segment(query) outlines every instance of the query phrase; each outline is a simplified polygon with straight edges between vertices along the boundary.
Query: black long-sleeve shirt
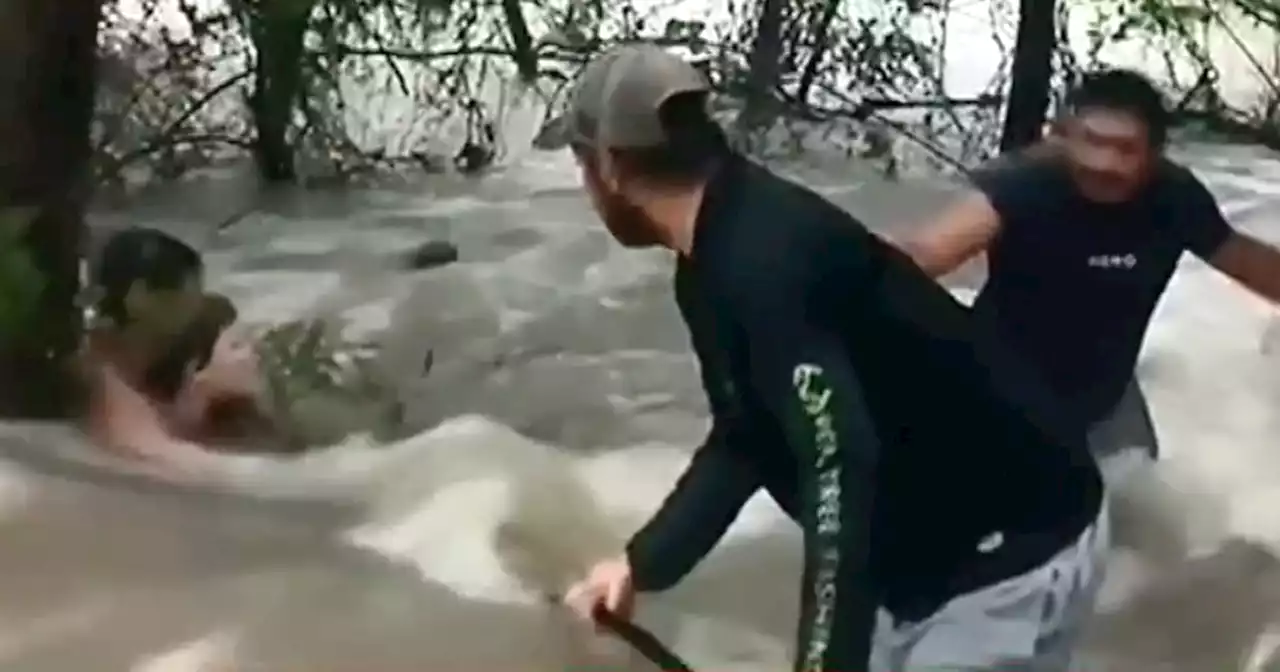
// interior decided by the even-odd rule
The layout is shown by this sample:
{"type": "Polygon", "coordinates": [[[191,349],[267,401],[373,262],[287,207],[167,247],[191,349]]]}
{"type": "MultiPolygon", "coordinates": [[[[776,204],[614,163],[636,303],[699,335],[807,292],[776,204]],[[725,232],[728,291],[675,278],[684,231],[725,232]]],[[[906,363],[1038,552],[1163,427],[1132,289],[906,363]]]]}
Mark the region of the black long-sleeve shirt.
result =
{"type": "Polygon", "coordinates": [[[1030,570],[1076,538],[1098,514],[1101,482],[1080,429],[1057,410],[1045,387],[974,323],[966,310],[897,251],[880,242],[852,217],[814,193],[736,157],[724,166],[706,188],[690,257],[678,263],[675,293],[696,349],[713,416],[712,432],[660,510],[627,546],[635,583],[640,590],[658,590],[676,583],[715,545],[752,493],[763,486],[805,530],[806,557],[798,667],[805,670],[860,669],[866,666],[875,607],[885,605],[898,619],[921,619],[954,596],[1030,570]]]}

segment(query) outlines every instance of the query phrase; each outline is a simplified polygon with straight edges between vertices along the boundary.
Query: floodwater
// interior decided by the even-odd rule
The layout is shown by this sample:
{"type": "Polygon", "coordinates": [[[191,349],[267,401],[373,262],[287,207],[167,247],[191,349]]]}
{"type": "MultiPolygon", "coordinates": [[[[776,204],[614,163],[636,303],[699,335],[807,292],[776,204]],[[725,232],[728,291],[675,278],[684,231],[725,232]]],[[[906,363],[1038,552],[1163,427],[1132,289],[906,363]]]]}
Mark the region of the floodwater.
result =
{"type": "MultiPolygon", "coordinates": [[[[375,446],[363,437],[293,461],[240,456],[192,466],[195,485],[166,483],[89,456],[70,430],[10,425],[0,444],[0,669],[28,672],[380,672],[497,669],[653,669],[618,643],[571,622],[516,565],[504,564],[496,549],[499,526],[515,517],[542,544],[564,551],[559,571],[613,545],[655,508],[706,431],[705,409],[694,366],[669,290],[670,258],[618,249],[590,215],[567,155],[535,152],[477,184],[440,177],[423,186],[304,195],[265,204],[262,211],[217,236],[205,229],[224,214],[229,198],[217,182],[128,213],[128,221],[172,228],[206,247],[214,287],[231,295],[250,321],[273,322],[319,310],[344,312],[354,333],[391,329],[385,343],[409,372],[429,346],[437,363],[426,379],[404,378],[414,433],[393,445],[375,446]],[[399,274],[388,260],[419,241],[444,238],[458,244],[462,261],[448,268],[399,274]]],[[[1231,533],[1271,545],[1280,541],[1280,358],[1262,347],[1273,310],[1190,258],[1183,265],[1149,335],[1140,371],[1168,458],[1163,468],[1190,501],[1227,509],[1231,533]]],[[[753,499],[722,545],[677,591],[645,599],[638,619],[699,670],[785,670],[794,624],[799,551],[796,530],[766,498],[753,499]]],[[[1280,612],[1271,557],[1231,552],[1147,584],[1157,602],[1142,602],[1142,582],[1119,566],[1108,600],[1108,630],[1091,651],[1128,669],[1223,672],[1280,612]]],[[[1192,147],[1184,152],[1240,227],[1279,242],[1280,232],[1270,219],[1280,207],[1280,160],[1248,148],[1192,147]]],[[[881,231],[896,231],[946,201],[945,184],[920,182],[886,184],[871,170],[838,162],[793,170],[881,231]]],[[[953,280],[963,296],[982,278],[974,267],[953,280]]]]}

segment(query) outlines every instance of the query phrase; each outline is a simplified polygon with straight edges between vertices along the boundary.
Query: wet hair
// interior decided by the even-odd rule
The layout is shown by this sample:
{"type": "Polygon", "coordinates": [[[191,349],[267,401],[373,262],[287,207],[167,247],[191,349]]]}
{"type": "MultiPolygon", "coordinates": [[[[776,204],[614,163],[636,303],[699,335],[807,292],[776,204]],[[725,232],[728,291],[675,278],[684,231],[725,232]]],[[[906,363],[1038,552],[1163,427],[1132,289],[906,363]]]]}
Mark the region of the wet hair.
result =
{"type": "Polygon", "coordinates": [[[145,371],[143,380],[149,394],[157,399],[168,401],[173,399],[184,384],[188,372],[204,368],[209,362],[218,339],[224,330],[233,324],[237,318],[237,310],[228,298],[218,293],[206,296],[197,318],[178,336],[164,354],[145,371]]]}
{"type": "Polygon", "coordinates": [[[1086,74],[1068,96],[1066,105],[1073,115],[1091,109],[1098,109],[1123,112],[1132,115],[1143,123],[1146,128],[1151,145],[1155,147],[1162,147],[1167,139],[1170,116],[1163,96],[1151,80],[1136,71],[1125,69],[1107,69],[1086,74]]]}
{"type": "Polygon", "coordinates": [[[132,286],[141,280],[148,290],[176,290],[204,269],[202,259],[195,249],[171,235],[153,229],[136,227],[121,231],[111,236],[102,249],[93,276],[94,283],[102,293],[97,306],[101,314],[121,325],[129,320],[125,300],[132,286]]]}
{"type": "MultiPolygon", "coordinates": [[[[707,94],[703,92],[690,92],[673,95],[659,108],[659,120],[663,127],[666,140],[658,146],[641,148],[610,149],[611,154],[625,172],[662,186],[680,187],[693,185],[709,178],[729,151],[729,144],[723,128],[710,116],[707,107],[707,94]]],[[[590,148],[575,147],[574,151],[586,160],[591,161],[590,148]]]]}

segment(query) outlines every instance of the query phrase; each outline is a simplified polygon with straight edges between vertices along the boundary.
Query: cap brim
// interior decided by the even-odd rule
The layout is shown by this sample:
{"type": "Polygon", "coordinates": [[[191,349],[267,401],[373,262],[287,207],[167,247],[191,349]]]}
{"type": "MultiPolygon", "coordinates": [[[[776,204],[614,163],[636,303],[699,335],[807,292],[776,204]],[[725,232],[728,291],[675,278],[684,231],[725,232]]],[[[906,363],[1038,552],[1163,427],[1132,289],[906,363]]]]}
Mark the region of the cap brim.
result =
{"type": "Polygon", "coordinates": [[[573,140],[573,133],[568,113],[562,113],[545,122],[533,140],[532,145],[535,149],[547,151],[559,150],[568,146],[573,140]]]}

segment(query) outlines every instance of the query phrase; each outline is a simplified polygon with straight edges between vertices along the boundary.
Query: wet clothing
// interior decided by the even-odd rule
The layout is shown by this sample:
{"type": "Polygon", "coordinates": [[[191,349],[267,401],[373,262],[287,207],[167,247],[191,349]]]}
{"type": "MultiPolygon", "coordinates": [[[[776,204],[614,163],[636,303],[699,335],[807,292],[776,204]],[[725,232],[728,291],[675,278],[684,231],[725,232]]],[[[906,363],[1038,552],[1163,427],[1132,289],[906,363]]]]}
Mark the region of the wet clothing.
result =
{"type": "Polygon", "coordinates": [[[988,251],[990,277],[974,302],[974,311],[1001,333],[1003,339],[1040,368],[1055,391],[1083,423],[1095,424],[1112,412],[1129,383],[1151,315],[1184,250],[1208,259],[1233,232],[1207,188],[1187,169],[1164,160],[1158,167],[1156,177],[1140,196],[1125,204],[1111,205],[1092,203],[1078,193],[1061,159],[1051,156],[1022,158],[975,173],[974,180],[1001,218],[1001,232],[988,251]]]}
{"type": "Polygon", "coordinates": [[[866,670],[877,608],[883,606],[899,623],[921,623],[959,597],[1040,568],[1079,539],[1099,516],[1102,484],[1080,428],[1055,411],[1055,401],[1036,377],[979,329],[967,311],[901,253],[882,242],[851,216],[813,192],[736,157],[723,166],[706,188],[689,259],[678,262],[676,297],[690,331],[714,418],[711,433],[657,514],[627,547],[636,586],[642,590],[663,589],[680,580],[718,541],[750,495],[763,486],[804,529],[806,552],[797,670],[866,670]]]}

